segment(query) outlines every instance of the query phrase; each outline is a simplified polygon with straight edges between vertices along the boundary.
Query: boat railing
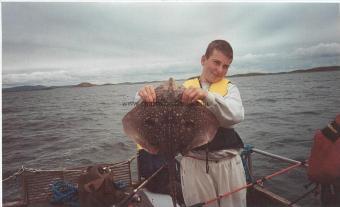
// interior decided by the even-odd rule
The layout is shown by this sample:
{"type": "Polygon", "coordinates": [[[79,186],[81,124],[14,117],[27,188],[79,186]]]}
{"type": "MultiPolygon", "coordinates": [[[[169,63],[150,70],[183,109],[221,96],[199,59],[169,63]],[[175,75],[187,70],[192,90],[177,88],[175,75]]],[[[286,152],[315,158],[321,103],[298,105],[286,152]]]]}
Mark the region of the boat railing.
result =
{"type": "MultiPolygon", "coordinates": [[[[272,178],[289,172],[294,169],[301,168],[305,168],[309,166],[307,160],[300,161],[289,158],[258,149],[254,148],[250,145],[246,145],[243,151],[244,157],[241,157],[244,159],[245,163],[244,162],[246,174],[249,173],[249,181],[247,177],[248,186],[254,188],[259,191],[265,196],[280,203],[285,206],[300,206],[295,203],[301,199],[305,196],[301,196],[293,201],[291,201],[283,197],[273,193],[264,186],[265,181],[272,178]],[[255,178],[253,169],[254,167],[253,158],[256,153],[267,158],[277,160],[282,162],[279,163],[287,163],[291,165],[287,166],[278,170],[276,170],[269,175],[264,176],[259,178],[255,178]]],[[[311,193],[314,190],[310,190],[311,193]]]]}
{"type": "Polygon", "coordinates": [[[249,171],[249,173],[252,179],[254,178],[252,157],[252,153],[254,153],[270,158],[284,162],[292,164],[301,164],[298,166],[304,167],[308,167],[308,163],[305,161],[300,161],[289,158],[275,154],[265,151],[255,148],[251,148],[250,151],[249,156],[247,156],[247,164],[249,171]]]}
{"type": "MultiPolygon", "coordinates": [[[[278,155],[271,153],[255,148],[253,148],[252,151],[259,154],[275,159],[289,163],[294,164],[296,164],[303,163],[303,162],[288,158],[278,155]]],[[[306,167],[307,165],[308,164],[303,164],[305,165],[301,165],[306,167]]]]}
{"type": "MultiPolygon", "coordinates": [[[[47,170],[27,168],[22,167],[18,172],[11,176],[3,180],[3,184],[11,180],[17,181],[20,188],[20,198],[13,201],[3,203],[3,207],[18,206],[28,206],[34,204],[41,203],[45,203],[52,198],[52,192],[51,187],[55,182],[60,181],[65,181],[71,183],[73,183],[77,185],[79,176],[84,173],[88,166],[79,167],[70,169],[65,169],[47,170]]],[[[101,166],[108,168],[113,172],[115,181],[122,182],[129,186],[133,185],[134,179],[133,181],[131,165],[137,156],[134,156],[128,160],[115,163],[110,163],[98,164],[101,166]]]]}
{"type": "MultiPolygon", "coordinates": [[[[52,197],[51,185],[57,181],[64,181],[77,184],[79,176],[90,166],[86,166],[68,169],[45,170],[26,168],[22,167],[18,172],[3,180],[3,183],[15,179],[19,184],[22,196],[13,202],[6,202],[2,205],[7,207],[14,206],[31,206],[40,203],[47,203],[52,197]]],[[[136,183],[141,183],[142,179],[139,173],[138,152],[137,155],[130,158],[130,160],[113,163],[100,164],[100,165],[108,168],[114,173],[114,180],[123,182],[130,186],[135,186],[136,183]]],[[[297,167],[302,166],[307,166],[306,163],[274,154],[255,148],[251,148],[246,159],[246,164],[248,167],[251,178],[254,179],[253,172],[252,154],[254,153],[258,154],[292,164],[297,167]]],[[[289,201],[266,190],[258,185],[252,185],[257,191],[261,191],[269,197],[285,205],[295,206],[289,201]]],[[[253,180],[253,184],[255,184],[255,180],[253,180]]],[[[286,168],[284,172],[288,171],[286,168]]],[[[275,173],[275,176],[279,174],[275,173]]]]}

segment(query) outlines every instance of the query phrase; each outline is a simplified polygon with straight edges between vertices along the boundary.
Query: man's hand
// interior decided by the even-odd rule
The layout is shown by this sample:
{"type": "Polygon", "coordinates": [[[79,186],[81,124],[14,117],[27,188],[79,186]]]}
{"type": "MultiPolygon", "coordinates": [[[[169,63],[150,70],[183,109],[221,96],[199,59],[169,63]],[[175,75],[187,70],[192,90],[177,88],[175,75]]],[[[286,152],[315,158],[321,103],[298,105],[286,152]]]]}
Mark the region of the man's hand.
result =
{"type": "Polygon", "coordinates": [[[144,102],[151,103],[155,103],[156,101],[156,95],[154,87],[151,85],[147,85],[143,87],[139,90],[138,94],[144,102]]]}
{"type": "Polygon", "coordinates": [[[185,89],[182,95],[182,102],[186,104],[194,103],[195,102],[199,100],[203,100],[208,96],[208,92],[203,90],[200,88],[190,88],[192,87],[185,89]]]}

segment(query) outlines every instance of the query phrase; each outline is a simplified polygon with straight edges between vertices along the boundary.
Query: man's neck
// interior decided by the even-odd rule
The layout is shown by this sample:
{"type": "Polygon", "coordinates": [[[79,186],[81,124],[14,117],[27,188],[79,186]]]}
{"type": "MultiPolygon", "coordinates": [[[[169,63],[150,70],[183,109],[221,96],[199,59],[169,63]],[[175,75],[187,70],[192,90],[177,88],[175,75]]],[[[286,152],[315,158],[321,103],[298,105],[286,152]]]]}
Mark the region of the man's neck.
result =
{"type": "Polygon", "coordinates": [[[210,84],[208,85],[212,84],[206,80],[202,74],[199,78],[200,83],[203,84],[210,84]]]}

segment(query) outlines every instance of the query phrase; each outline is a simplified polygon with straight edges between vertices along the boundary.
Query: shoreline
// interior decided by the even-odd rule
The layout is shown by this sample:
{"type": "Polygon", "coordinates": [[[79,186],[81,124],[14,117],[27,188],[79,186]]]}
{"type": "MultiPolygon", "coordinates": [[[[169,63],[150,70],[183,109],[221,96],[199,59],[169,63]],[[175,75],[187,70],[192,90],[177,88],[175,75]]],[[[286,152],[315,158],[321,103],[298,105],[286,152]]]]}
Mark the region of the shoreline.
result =
{"type": "MultiPolygon", "coordinates": [[[[148,84],[161,82],[164,80],[154,80],[156,81],[151,81],[131,82],[113,83],[97,84],[93,84],[89,82],[83,82],[76,85],[54,86],[45,86],[41,85],[27,86],[19,86],[6,88],[2,88],[2,92],[11,92],[28,91],[47,90],[51,90],[57,88],[83,88],[99,86],[118,85],[125,85],[144,84],[148,84]]],[[[340,71],[340,66],[326,66],[324,67],[318,67],[307,69],[302,69],[284,72],[270,73],[256,73],[254,72],[242,74],[238,74],[227,76],[232,78],[235,77],[246,77],[257,76],[274,75],[289,74],[304,73],[325,72],[329,72],[340,71]]],[[[182,81],[185,79],[180,79],[176,81],[182,81]]]]}

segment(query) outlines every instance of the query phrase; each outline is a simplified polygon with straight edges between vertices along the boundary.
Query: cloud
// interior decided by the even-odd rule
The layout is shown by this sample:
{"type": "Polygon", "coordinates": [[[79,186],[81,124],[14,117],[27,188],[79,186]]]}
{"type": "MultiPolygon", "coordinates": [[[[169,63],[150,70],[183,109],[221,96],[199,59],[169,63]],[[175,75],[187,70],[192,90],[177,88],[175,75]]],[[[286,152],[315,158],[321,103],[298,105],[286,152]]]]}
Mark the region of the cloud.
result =
{"type": "Polygon", "coordinates": [[[51,72],[34,72],[30,73],[12,74],[7,74],[2,76],[4,85],[12,86],[21,85],[42,85],[51,86],[51,82],[54,85],[60,85],[74,82],[77,79],[71,75],[68,71],[53,71],[51,72]]]}
{"type": "Polygon", "coordinates": [[[320,44],[309,47],[302,48],[298,48],[294,51],[292,52],[291,56],[297,58],[301,58],[328,57],[334,57],[339,56],[340,58],[340,44],[338,43],[320,43],[320,44]]]}
{"type": "Polygon", "coordinates": [[[321,43],[307,47],[302,47],[296,48],[291,51],[286,52],[286,51],[279,53],[265,53],[261,54],[261,53],[258,54],[248,53],[244,55],[235,57],[236,60],[242,64],[252,64],[261,62],[266,61],[270,61],[276,59],[282,61],[288,58],[294,59],[305,58],[315,58],[332,57],[336,57],[340,56],[340,44],[335,42],[331,43],[321,43]]]}
{"type": "MultiPolygon", "coordinates": [[[[125,81],[134,82],[143,81],[164,80],[170,77],[174,77],[176,79],[181,79],[190,76],[199,74],[200,70],[200,65],[189,61],[177,61],[170,59],[158,59],[158,61],[151,61],[149,62],[142,59],[129,63],[128,60],[121,60],[115,62],[111,67],[91,67],[87,66],[82,68],[76,67],[64,69],[58,68],[39,68],[31,69],[29,70],[35,72],[19,71],[16,73],[11,73],[3,74],[3,84],[8,86],[25,85],[44,85],[48,86],[69,85],[73,85],[82,82],[89,82],[97,84],[112,83],[127,82],[125,81]]],[[[103,61],[101,61],[107,64],[108,63],[103,61]]]]}
{"type": "Polygon", "coordinates": [[[321,3],[309,4],[233,3],[174,3],[84,3],[34,3],[4,2],[2,6],[3,58],[3,83],[28,84],[45,83],[49,85],[77,83],[87,81],[98,83],[153,80],[165,79],[170,76],[183,78],[187,75],[195,75],[200,72],[200,58],[209,42],[215,39],[226,39],[233,45],[235,58],[229,73],[254,72],[264,71],[269,72],[283,71],[294,66],[307,68],[312,65],[339,64],[339,26],[338,4],[321,3]]]}
{"type": "Polygon", "coordinates": [[[275,58],[279,55],[276,53],[271,53],[259,54],[255,54],[249,53],[247,54],[242,56],[236,57],[234,58],[241,62],[246,62],[250,63],[263,61],[264,59],[268,59],[275,58]]]}
{"type": "Polygon", "coordinates": [[[237,73],[258,72],[277,72],[294,69],[302,69],[311,67],[324,66],[340,65],[340,44],[335,42],[331,43],[321,43],[307,47],[301,47],[293,49],[290,51],[283,51],[275,53],[260,53],[256,54],[250,53],[240,56],[235,57],[235,60],[233,64],[236,69],[237,73]]]}

